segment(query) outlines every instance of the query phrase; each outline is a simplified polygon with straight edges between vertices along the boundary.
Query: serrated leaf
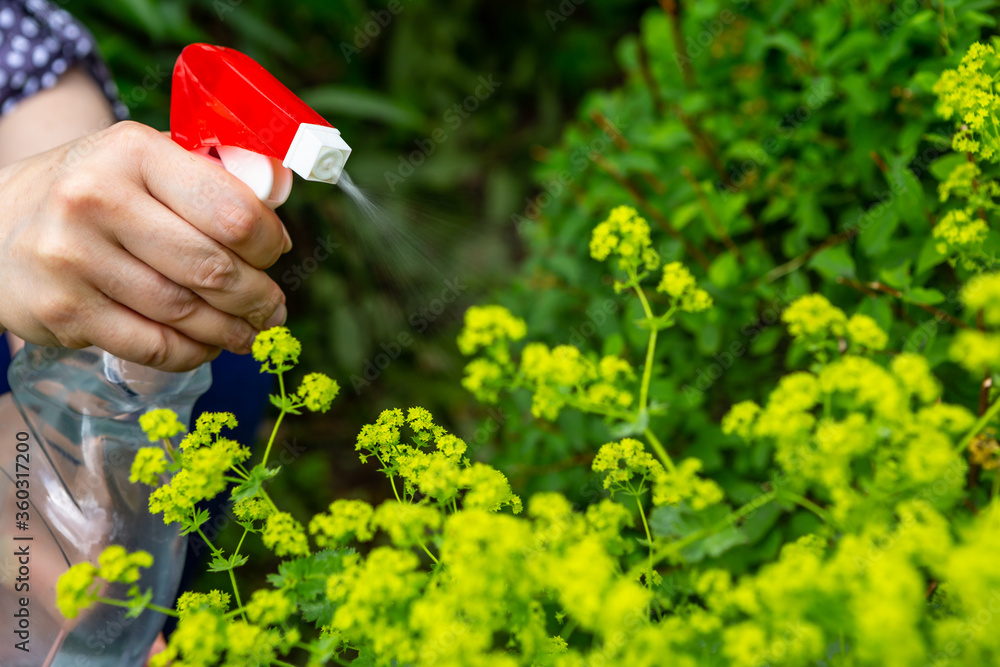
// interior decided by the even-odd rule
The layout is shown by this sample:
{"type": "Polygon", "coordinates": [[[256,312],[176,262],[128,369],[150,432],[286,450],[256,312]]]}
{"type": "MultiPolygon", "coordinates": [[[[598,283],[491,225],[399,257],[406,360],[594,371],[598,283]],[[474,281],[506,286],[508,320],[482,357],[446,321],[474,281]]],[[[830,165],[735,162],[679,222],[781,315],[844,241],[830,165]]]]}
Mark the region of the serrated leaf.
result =
{"type": "Polygon", "coordinates": [[[249,556],[240,554],[234,554],[227,559],[220,555],[215,557],[211,562],[207,571],[214,572],[223,572],[231,570],[241,566],[247,562],[249,556]]]}
{"type": "Polygon", "coordinates": [[[326,596],[326,582],[331,574],[341,571],[344,557],[354,551],[351,549],[327,549],[306,557],[284,561],[279,565],[277,574],[268,575],[267,579],[273,586],[293,592],[298,602],[304,620],[319,625],[328,624],[336,607],[326,596]]]}
{"type": "Polygon", "coordinates": [[[263,465],[259,464],[249,471],[248,479],[242,482],[233,489],[231,496],[232,500],[236,502],[247,499],[258,495],[262,488],[264,482],[278,474],[280,470],[280,466],[275,468],[265,468],[263,465]]]}

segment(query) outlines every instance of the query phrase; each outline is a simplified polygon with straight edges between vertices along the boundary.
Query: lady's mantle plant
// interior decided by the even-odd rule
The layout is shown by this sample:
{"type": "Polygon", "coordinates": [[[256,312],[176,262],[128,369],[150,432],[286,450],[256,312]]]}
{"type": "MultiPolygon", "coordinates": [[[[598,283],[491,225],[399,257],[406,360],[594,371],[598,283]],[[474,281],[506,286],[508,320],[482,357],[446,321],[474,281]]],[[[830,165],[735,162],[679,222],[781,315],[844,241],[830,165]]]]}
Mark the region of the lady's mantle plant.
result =
{"type": "Polygon", "coordinates": [[[58,583],[59,607],[71,618],[91,604],[114,604],[179,617],[177,629],[153,664],[182,666],[323,664],[460,666],[857,665],[996,664],[1000,659],[1000,634],[994,626],[1000,593],[1000,448],[991,429],[1000,405],[991,386],[1000,362],[1000,274],[994,273],[988,244],[977,245],[978,227],[989,224],[996,131],[991,82],[999,67],[990,46],[978,46],[936,86],[943,115],[959,115],[955,148],[966,152],[943,177],[940,196],[960,203],[930,234],[963,283],[958,295],[965,314],[944,352],[893,349],[903,336],[868,313],[839,307],[823,294],[800,295],[782,312],[797,369],[784,373],[762,401],[739,401],[725,412],[720,427],[731,447],[769,472],[766,482],[739,473],[706,476],[705,459],[657,431],[655,419],[684,408],[656,401],[655,383],[667,380],[656,350],[676,344],[714,314],[712,287],[679,261],[663,262],[647,220],[631,207],[616,207],[591,231],[589,254],[610,272],[613,289],[637,303],[631,336],[646,348],[641,366],[631,364],[623,347],[600,355],[579,346],[528,341],[528,324],[500,305],[470,308],[457,345],[470,358],[462,384],[485,403],[527,393],[533,419],[554,423],[569,414],[589,414],[614,436],[589,461],[602,493],[577,506],[563,493],[539,491],[522,503],[501,471],[470,459],[467,444],[440,426],[422,407],[386,411],[357,436],[356,452],[384,473],[394,496],[380,505],[340,498],[315,517],[296,517],[279,507],[264,487],[280,470],[267,465],[277,429],[287,414],[327,410],[339,389],[334,380],[312,373],[290,394],[283,377],[298,361],[300,346],[285,328],[259,335],[253,356],[279,378],[278,421],[259,463],[223,432],[235,423],[231,415],[203,414],[175,447],[171,440],[184,430],[171,412],[153,411],[142,422],[156,446],[139,451],[132,468],[133,481],[154,486],[149,508],[188,532],[201,532],[207,517],[197,504],[220,493],[229,493],[242,535],[232,553],[213,546],[212,570],[229,580],[216,591],[183,594],[173,610],[151,606],[149,592],[133,587],[126,601],[103,596],[104,582],[133,582],[150,557],[111,546],[96,564],[75,565],[58,583]],[[944,386],[931,370],[944,356],[980,390],[979,411],[943,400],[944,386]],[[256,539],[281,560],[266,587],[250,592],[237,575],[248,563],[241,546],[256,539]]]}

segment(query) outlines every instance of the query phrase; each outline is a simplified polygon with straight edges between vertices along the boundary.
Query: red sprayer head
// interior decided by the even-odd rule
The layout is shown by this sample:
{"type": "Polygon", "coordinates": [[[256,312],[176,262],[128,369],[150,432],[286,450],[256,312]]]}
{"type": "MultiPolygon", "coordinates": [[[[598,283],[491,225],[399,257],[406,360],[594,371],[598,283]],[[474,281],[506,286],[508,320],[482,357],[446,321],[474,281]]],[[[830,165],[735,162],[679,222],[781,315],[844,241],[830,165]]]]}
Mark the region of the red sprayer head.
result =
{"type": "Polygon", "coordinates": [[[184,148],[207,155],[214,150],[228,169],[250,185],[261,198],[279,204],[286,198],[290,187],[290,175],[280,169],[281,165],[309,180],[337,183],[351,150],[338,131],[254,60],[232,49],[204,44],[191,44],[183,50],[174,67],[170,120],[172,138],[184,148]],[[246,152],[266,157],[271,164],[265,165],[257,156],[247,156],[246,152]],[[272,172],[271,176],[264,175],[265,167],[272,172]]]}

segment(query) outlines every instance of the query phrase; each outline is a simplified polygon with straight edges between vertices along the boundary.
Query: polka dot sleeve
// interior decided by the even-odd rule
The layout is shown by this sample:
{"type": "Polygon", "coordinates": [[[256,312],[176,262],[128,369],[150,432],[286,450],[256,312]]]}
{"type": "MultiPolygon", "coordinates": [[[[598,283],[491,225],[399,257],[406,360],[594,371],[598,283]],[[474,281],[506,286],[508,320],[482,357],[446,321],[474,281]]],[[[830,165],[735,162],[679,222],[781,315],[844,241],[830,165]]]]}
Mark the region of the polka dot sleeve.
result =
{"type": "Polygon", "coordinates": [[[0,115],[6,114],[20,101],[43,89],[54,87],[61,73],[78,66],[91,74],[100,86],[111,104],[118,120],[128,118],[128,109],[119,98],[117,88],[105,64],[98,54],[93,36],[66,11],[46,0],[0,1],[0,115]]]}

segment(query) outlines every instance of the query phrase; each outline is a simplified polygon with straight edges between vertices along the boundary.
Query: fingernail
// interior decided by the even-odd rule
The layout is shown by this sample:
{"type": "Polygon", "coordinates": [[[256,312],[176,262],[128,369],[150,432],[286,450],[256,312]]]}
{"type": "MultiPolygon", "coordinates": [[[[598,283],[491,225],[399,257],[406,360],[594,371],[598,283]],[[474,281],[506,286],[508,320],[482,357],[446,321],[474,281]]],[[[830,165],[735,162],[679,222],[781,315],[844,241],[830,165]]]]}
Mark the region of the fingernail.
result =
{"type": "Polygon", "coordinates": [[[285,242],[282,254],[289,252],[292,248],[293,244],[289,234],[287,230],[282,226],[284,237],[285,242]]]}
{"type": "Polygon", "coordinates": [[[282,325],[285,321],[287,316],[287,310],[285,304],[279,304],[278,308],[274,312],[270,318],[265,322],[264,329],[266,329],[282,325]]]}

